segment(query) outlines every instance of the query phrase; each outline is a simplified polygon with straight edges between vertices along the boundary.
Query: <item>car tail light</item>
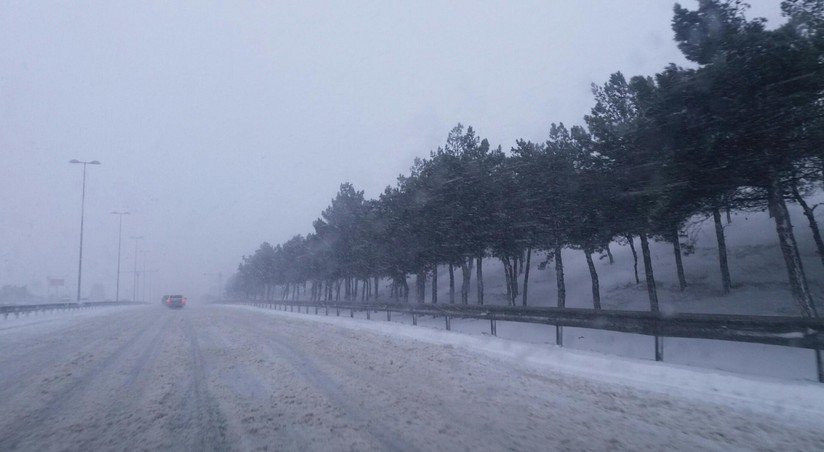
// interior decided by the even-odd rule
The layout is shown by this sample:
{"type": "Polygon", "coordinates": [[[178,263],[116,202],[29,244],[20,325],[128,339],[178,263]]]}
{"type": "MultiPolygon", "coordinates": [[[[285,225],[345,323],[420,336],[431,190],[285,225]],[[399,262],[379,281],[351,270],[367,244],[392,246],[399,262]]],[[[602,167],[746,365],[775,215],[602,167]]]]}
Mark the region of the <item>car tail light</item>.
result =
{"type": "Polygon", "coordinates": [[[181,300],[181,304],[184,304],[185,305],[187,300],[185,299],[187,298],[182,298],[181,300]]]}

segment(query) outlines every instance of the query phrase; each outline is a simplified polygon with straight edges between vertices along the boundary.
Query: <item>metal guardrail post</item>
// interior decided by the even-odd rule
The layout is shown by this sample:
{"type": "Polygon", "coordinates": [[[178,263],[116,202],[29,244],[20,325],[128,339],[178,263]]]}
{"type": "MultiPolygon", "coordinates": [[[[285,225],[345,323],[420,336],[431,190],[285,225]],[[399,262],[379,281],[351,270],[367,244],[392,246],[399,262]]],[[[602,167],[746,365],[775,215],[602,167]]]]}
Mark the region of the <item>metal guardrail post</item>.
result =
{"type": "Polygon", "coordinates": [[[561,325],[556,325],[556,345],[563,347],[563,326],[561,325]]]}
{"type": "Polygon", "coordinates": [[[496,336],[497,336],[496,326],[496,322],[494,319],[490,319],[490,327],[491,335],[496,336]]]}
{"type": "Polygon", "coordinates": [[[350,309],[350,318],[354,318],[354,310],[352,309],[350,309]]]}
{"type": "Polygon", "coordinates": [[[445,316],[445,323],[446,329],[447,331],[451,331],[451,329],[450,316],[446,315],[448,316],[445,316]]]}
{"type": "Polygon", "coordinates": [[[386,311],[386,313],[387,321],[391,321],[391,312],[388,308],[386,311]]]}
{"type": "Polygon", "coordinates": [[[371,320],[371,312],[368,308],[366,311],[366,314],[367,320],[371,320]]]}
{"type": "Polygon", "coordinates": [[[413,326],[417,326],[418,321],[417,320],[417,314],[415,313],[412,314],[413,326]]]}
{"type": "Polygon", "coordinates": [[[816,357],[817,373],[819,383],[824,383],[824,356],[821,355],[824,353],[821,349],[816,349],[815,352],[816,357]]]}

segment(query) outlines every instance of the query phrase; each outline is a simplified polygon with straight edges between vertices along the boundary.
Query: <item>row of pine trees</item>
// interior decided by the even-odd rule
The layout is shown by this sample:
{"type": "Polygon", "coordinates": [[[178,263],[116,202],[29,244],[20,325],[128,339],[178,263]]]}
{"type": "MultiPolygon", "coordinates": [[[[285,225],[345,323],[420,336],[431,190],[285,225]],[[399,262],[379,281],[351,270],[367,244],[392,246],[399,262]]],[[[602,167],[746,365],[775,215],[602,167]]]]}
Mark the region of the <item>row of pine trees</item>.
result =
{"type": "Polygon", "coordinates": [[[444,144],[426,158],[416,160],[408,175],[402,175],[376,199],[370,199],[346,182],[314,225],[314,232],[274,246],[264,242],[252,255],[244,256],[229,290],[251,297],[307,297],[317,301],[378,297],[380,278],[392,280],[387,296],[409,300],[408,275],[417,275],[414,298],[419,302],[426,300],[426,280],[431,280],[431,303],[438,303],[438,268],[448,267],[449,302],[469,303],[470,283],[475,272],[477,303],[484,304],[483,259],[493,257],[503,262],[509,303],[526,305],[531,261],[537,250],[557,272],[557,306],[565,306],[564,266],[561,249],[579,249],[586,257],[591,276],[593,308],[601,309],[600,289],[593,254],[609,253],[610,242],[629,244],[635,257],[636,283],[645,282],[651,311],[660,310],[649,242],[653,240],[671,243],[681,289],[686,286],[681,238],[689,222],[712,217],[716,227],[720,288],[726,293],[732,289],[721,213],[742,210],[768,210],[774,222],[793,298],[804,317],[817,315],[788,212],[788,202],[802,206],[824,266],[824,246],[809,198],[824,179],[824,0],[784,0],[781,7],[787,23],[768,30],[763,19],[746,19],[746,5],[737,0],[701,0],[694,11],[675,5],[672,27],[677,45],[694,67],[668,66],[653,76],[626,77],[617,71],[602,85],[593,85],[594,104],[580,125],[551,124],[546,142],[517,141],[508,152],[493,147],[471,127],[455,126],[444,144]]]}

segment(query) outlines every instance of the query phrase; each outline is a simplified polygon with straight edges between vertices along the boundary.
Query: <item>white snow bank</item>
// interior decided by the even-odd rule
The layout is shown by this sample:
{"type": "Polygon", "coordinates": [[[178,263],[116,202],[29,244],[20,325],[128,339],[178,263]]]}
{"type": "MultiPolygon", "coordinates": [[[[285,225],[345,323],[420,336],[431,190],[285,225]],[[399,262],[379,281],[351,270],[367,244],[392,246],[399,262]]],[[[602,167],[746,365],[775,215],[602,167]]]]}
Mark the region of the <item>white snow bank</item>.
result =
{"type": "Polygon", "coordinates": [[[526,343],[489,336],[470,335],[383,321],[309,315],[244,306],[234,306],[238,308],[290,319],[323,323],[342,328],[364,330],[434,344],[460,347],[473,352],[500,359],[514,365],[523,365],[539,372],[556,372],[608,383],[615,383],[639,389],[707,402],[716,403],[771,414],[780,413],[796,421],[821,425],[824,414],[824,384],[812,382],[782,380],[747,376],[712,370],[692,368],[664,362],[646,361],[558,347],[554,345],[526,343]]]}
{"type": "Polygon", "coordinates": [[[57,310],[42,312],[23,313],[18,316],[11,314],[6,318],[0,317],[0,336],[29,333],[41,333],[53,329],[69,326],[81,320],[132,310],[146,308],[142,305],[133,306],[125,305],[123,306],[104,306],[84,309],[66,310],[57,310]]]}

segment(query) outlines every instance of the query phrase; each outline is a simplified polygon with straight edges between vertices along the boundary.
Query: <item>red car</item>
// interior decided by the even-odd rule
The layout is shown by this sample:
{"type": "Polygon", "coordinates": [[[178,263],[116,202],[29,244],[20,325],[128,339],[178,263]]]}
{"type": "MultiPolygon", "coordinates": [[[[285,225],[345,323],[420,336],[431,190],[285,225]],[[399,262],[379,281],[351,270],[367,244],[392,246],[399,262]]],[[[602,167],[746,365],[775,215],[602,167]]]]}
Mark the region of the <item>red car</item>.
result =
{"type": "Polygon", "coordinates": [[[187,301],[185,297],[181,295],[165,295],[162,299],[162,303],[168,307],[173,308],[181,308],[185,306],[187,301]]]}

